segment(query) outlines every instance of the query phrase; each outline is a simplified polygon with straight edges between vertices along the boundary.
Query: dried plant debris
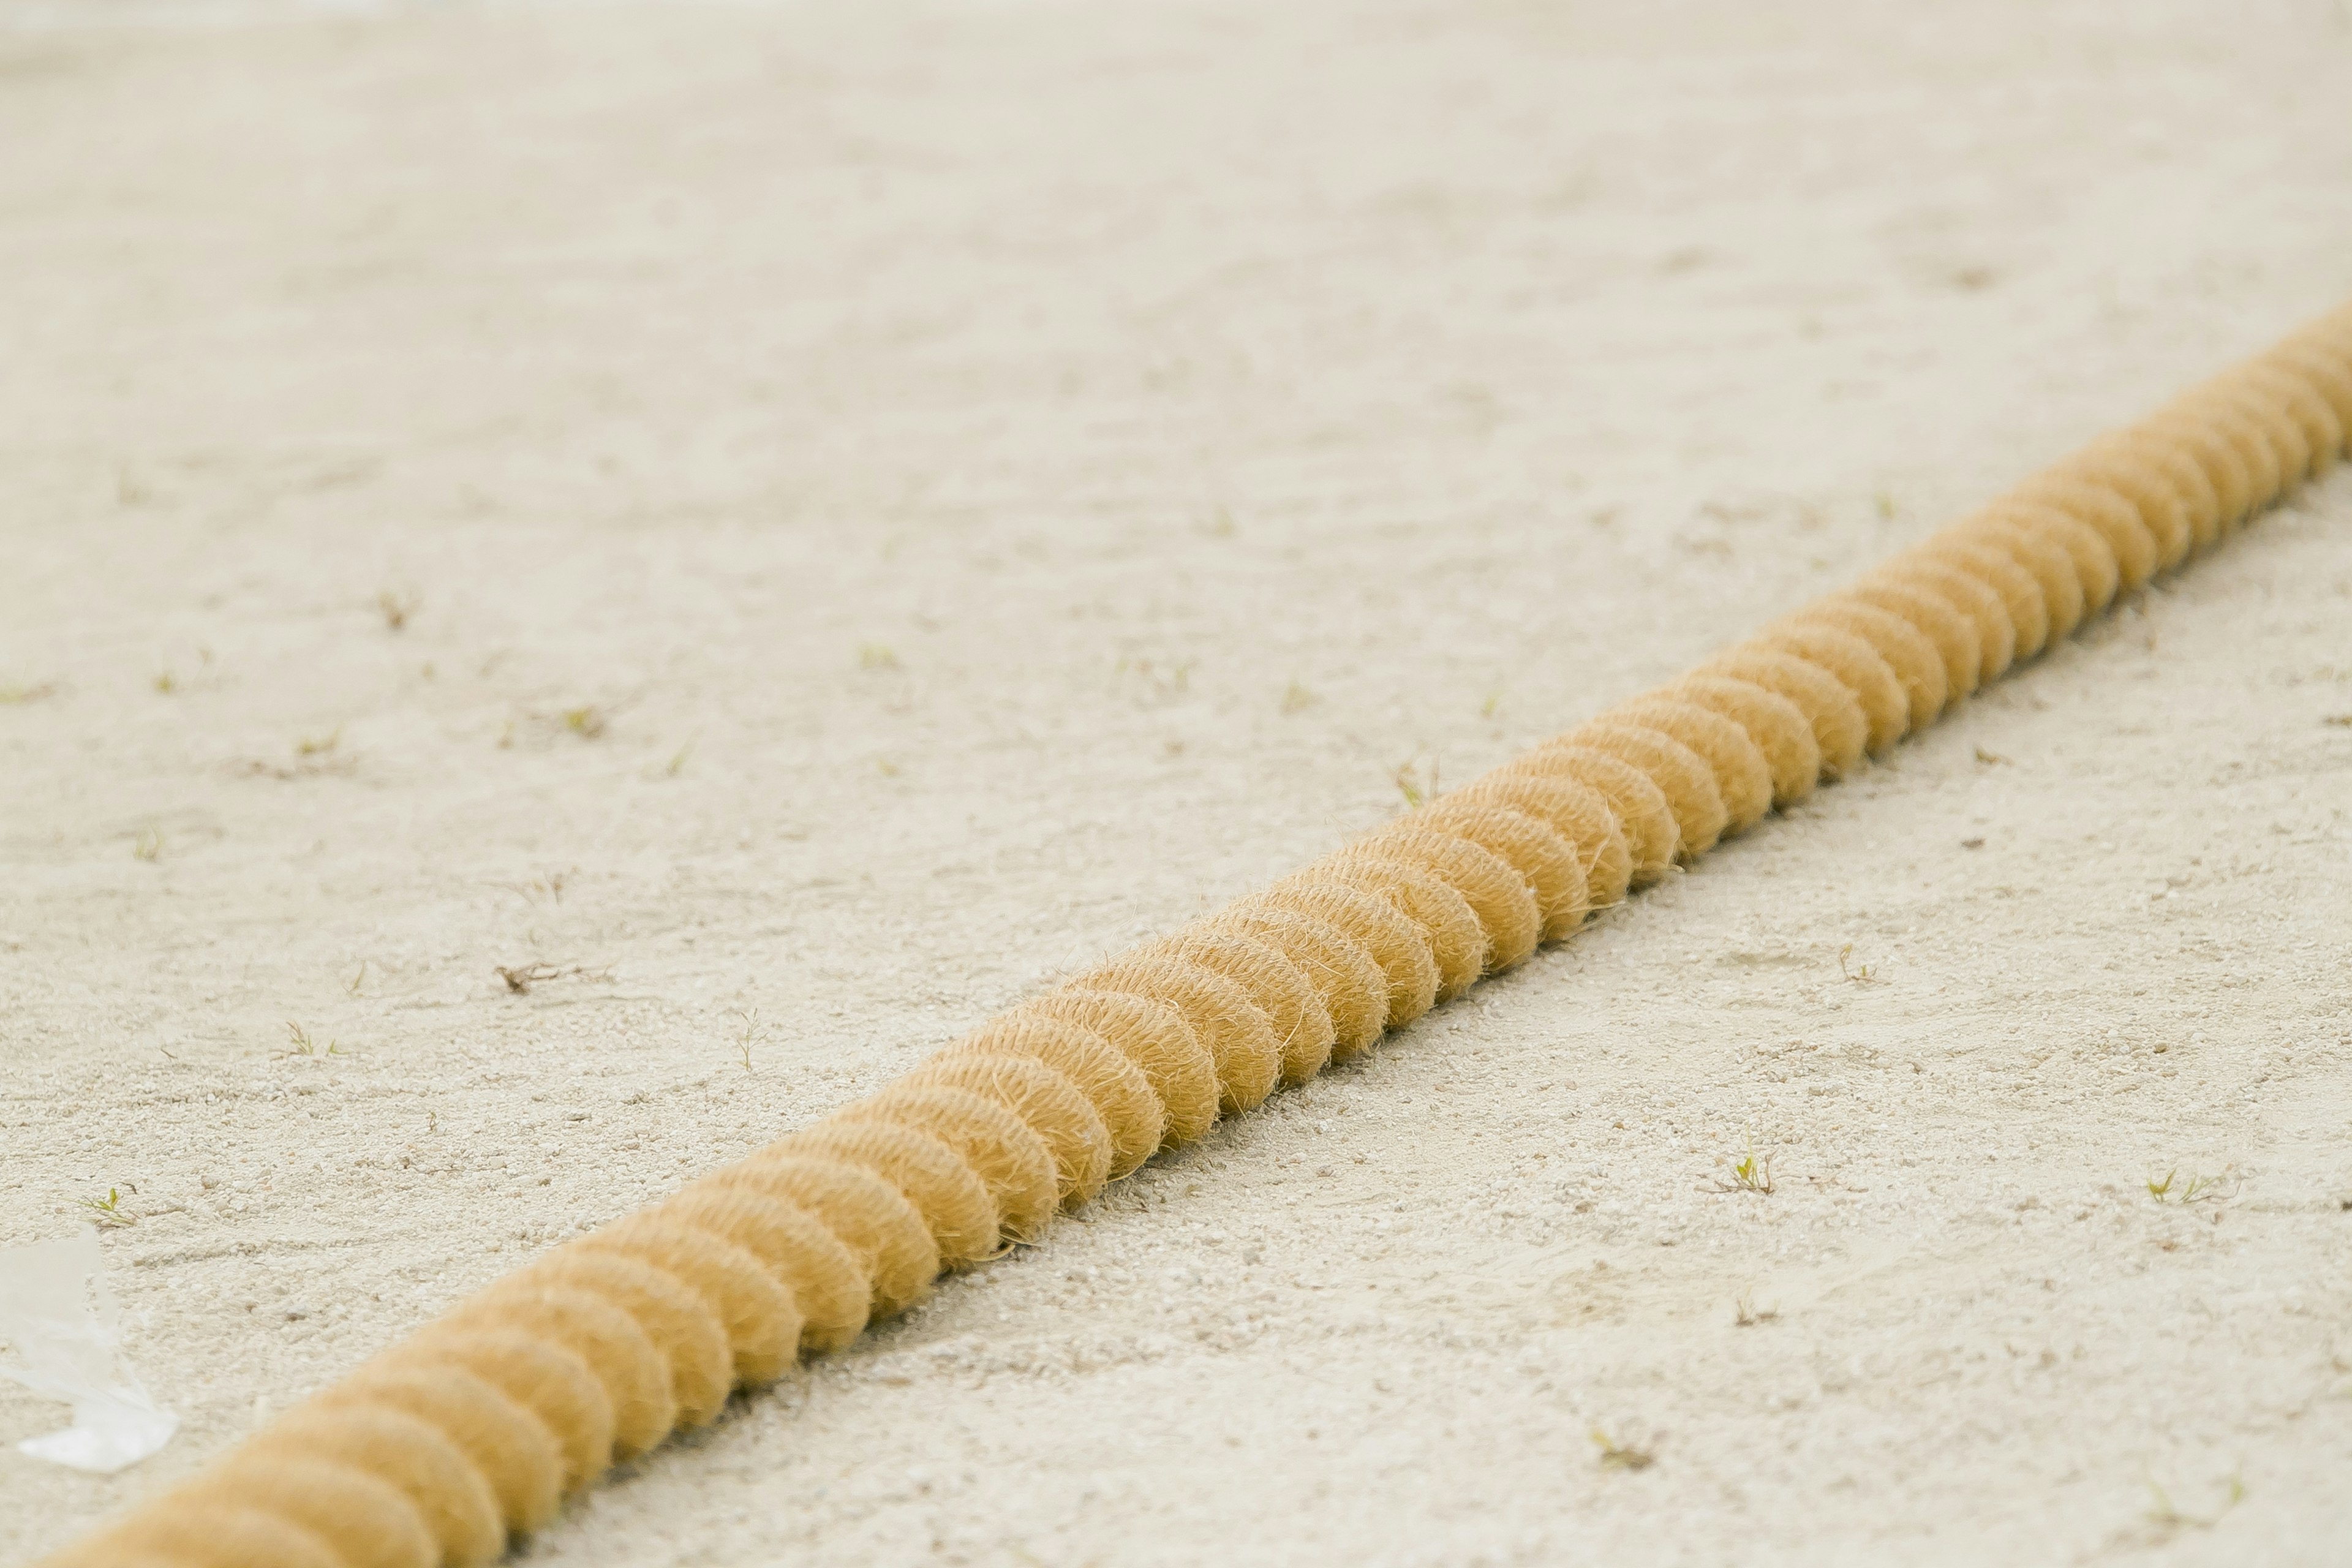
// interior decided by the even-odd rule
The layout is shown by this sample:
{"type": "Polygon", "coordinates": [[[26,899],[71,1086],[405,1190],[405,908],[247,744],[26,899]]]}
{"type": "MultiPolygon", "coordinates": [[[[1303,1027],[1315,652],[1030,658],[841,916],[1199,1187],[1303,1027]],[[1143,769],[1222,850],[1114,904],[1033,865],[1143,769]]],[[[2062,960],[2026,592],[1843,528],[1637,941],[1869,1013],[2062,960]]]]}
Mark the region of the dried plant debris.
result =
{"type": "Polygon", "coordinates": [[[538,986],[562,980],[579,980],[597,983],[609,982],[612,977],[611,968],[577,965],[560,966],[543,962],[517,966],[497,966],[494,970],[512,994],[528,994],[538,986]]]}

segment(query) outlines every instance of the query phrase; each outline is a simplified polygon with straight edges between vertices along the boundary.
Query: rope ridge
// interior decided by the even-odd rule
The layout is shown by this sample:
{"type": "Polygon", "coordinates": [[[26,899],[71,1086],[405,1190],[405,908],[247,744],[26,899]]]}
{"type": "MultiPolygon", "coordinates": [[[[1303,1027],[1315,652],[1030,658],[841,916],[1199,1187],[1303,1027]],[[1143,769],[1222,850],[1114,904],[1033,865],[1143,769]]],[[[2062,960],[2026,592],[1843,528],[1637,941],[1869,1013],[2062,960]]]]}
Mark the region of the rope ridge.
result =
{"type": "Polygon", "coordinates": [[[2191,563],[2343,456],[2352,418],[2352,303],[2046,468],[1958,521],[1651,692],[1632,698],[1262,890],[1007,1010],[880,1091],[530,1262],[465,1300],[171,1489],[39,1568],[463,1568],[492,1562],[614,1465],[715,1417],[733,1391],[757,1389],[925,1298],[937,1277],[1040,1240],[1056,1211],[1074,1209],[1153,1155],[1363,1049],[1469,985],[1575,933],[1590,917],[1886,751],[2158,578],[2191,563]]]}

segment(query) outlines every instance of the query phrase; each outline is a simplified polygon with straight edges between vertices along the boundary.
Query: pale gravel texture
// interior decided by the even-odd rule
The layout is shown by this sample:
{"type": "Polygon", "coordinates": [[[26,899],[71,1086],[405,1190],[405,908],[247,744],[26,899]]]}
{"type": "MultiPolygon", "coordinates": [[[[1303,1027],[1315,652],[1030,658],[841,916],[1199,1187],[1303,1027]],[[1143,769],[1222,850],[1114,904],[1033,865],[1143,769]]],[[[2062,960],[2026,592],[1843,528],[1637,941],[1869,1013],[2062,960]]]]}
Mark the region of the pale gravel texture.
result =
{"type": "MultiPolygon", "coordinates": [[[[187,1425],[162,1456],[105,1481],[0,1453],[0,1556],[16,1562],[168,1481],[478,1282],[873,1086],[1031,988],[1290,868],[1397,808],[1399,765],[1457,781],[1696,658],[2352,291],[2352,18],[2340,5],[1380,5],[1294,3],[187,14],[14,4],[0,53],[0,1245],[59,1235],[110,1185],[137,1222],[106,1237],[140,1367],[187,1425]],[[591,970],[512,995],[492,971],[534,962],[591,970]],[[338,1056],[285,1058],[290,1020],[338,1056]]],[[[1054,1235],[593,1494],[524,1553],[533,1563],[2324,1563],[2351,1537],[2350,858],[2352,484],[2343,474],[1909,747],[1325,1079],[1147,1170],[1054,1235]],[[1770,1197],[1712,1191],[1749,1141],[1774,1158],[1770,1197]],[[2226,1172],[2212,1199],[2159,1205],[2146,1180],[2226,1172]],[[1655,1452],[1638,1473],[1602,1465],[1593,1429],[1655,1452]]],[[[0,1389],[0,1440],[47,1429],[58,1408],[0,1389]]]]}

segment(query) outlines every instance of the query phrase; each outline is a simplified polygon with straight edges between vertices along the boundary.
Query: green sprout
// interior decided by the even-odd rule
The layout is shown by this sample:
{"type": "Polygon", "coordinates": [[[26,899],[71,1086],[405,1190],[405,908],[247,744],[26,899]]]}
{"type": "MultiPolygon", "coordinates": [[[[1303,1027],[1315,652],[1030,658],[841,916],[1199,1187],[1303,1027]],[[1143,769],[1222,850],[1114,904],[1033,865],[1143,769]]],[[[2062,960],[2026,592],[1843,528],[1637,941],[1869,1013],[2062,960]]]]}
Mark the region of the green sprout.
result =
{"type": "Polygon", "coordinates": [[[118,1190],[110,1186],[104,1199],[79,1199],[79,1205],[90,1213],[96,1224],[106,1228],[126,1227],[135,1223],[136,1216],[122,1211],[120,1206],[121,1195],[118,1190]]]}

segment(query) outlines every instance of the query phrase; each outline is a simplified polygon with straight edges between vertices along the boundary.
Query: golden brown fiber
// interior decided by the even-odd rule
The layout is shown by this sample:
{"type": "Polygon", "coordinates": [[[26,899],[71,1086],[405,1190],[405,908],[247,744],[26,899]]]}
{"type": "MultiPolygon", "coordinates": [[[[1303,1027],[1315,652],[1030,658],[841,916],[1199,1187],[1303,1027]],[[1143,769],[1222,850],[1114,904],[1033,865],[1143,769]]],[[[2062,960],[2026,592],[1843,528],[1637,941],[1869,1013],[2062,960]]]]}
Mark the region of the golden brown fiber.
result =
{"type": "Polygon", "coordinates": [[[837,1112],[835,1121],[873,1121],[897,1125],[934,1140],[950,1149],[984,1184],[996,1210],[1003,1237],[1011,1242],[1032,1243],[1040,1240],[1058,1209],[1060,1195],[1055,1163],[1042,1136],[1003,1103],[964,1090],[902,1079],[879,1093],[837,1112]]]}
{"type": "MultiPolygon", "coordinates": [[[[351,1560],[321,1536],[282,1515],[241,1502],[214,1500],[193,1488],[186,1493],[166,1494],[124,1522],[49,1560],[41,1568],[351,1568],[351,1560]]],[[[295,1463],[299,1456],[285,1456],[282,1462],[295,1463]]]]}
{"type": "Polygon", "coordinates": [[[2352,441],[2352,361],[2338,362],[2315,342],[2297,339],[2283,343],[2261,357],[2260,363],[2275,367],[2300,379],[2326,401],[2335,416],[2337,434],[2334,450],[2337,457],[2344,456],[2348,439],[2352,441]]]}
{"type": "Polygon", "coordinates": [[[1401,1028],[1426,1012],[1434,1003],[1441,977],[1426,933],[1386,897],[1330,879],[1305,885],[1293,880],[1241,901],[1234,909],[1291,912],[1323,921],[1362,947],[1380,967],[1387,988],[1385,1023],[1388,1028],[1401,1028]]]}
{"type": "Polygon", "coordinates": [[[1145,949],[1146,953],[1165,955],[1214,973],[1241,987],[1256,1012],[1265,1017],[1277,1045],[1281,1080],[1294,1084],[1310,1079],[1328,1061],[1336,1033],[1328,1009],[1306,971],[1278,948],[1246,933],[1196,931],[1188,931],[1145,949]]]}
{"type": "Polygon", "coordinates": [[[1313,1071],[1500,968],[1736,829],[1886,748],[2134,590],[2209,546],[2342,453],[2352,410],[2352,305],[2045,470],[1975,514],[1649,697],[1635,700],[1261,892],[988,1023],[879,1093],[535,1260],[471,1298],[121,1521],[49,1560],[49,1568],[441,1568],[487,1562],[608,1467],[716,1414],[734,1386],[759,1384],[923,1298],[942,1268],[975,1265],[1152,1154],[1313,1071]]]}
{"type": "Polygon", "coordinates": [[[678,1279],[699,1298],[705,1310],[720,1323],[730,1343],[735,1382],[749,1386],[764,1386],[796,1363],[803,1321],[793,1296],[752,1253],[711,1232],[694,1226],[658,1208],[631,1214],[583,1237],[575,1245],[586,1249],[610,1251],[635,1258],[678,1279]]]}
{"type": "Polygon", "coordinates": [[[732,1381],[732,1354],[722,1322],[704,1300],[677,1277],[637,1258],[583,1247],[574,1242],[549,1253],[488,1289],[478,1300],[493,1310],[508,1290],[526,1293],[542,1289],[576,1289],[611,1302],[641,1325],[649,1340],[667,1359],[676,1426],[698,1426],[715,1416],[723,1406],[732,1381]]]}
{"type": "Polygon", "coordinates": [[[1799,658],[1832,676],[1852,697],[1865,721],[1865,751],[1872,756],[1881,755],[1906,734],[1909,727],[1909,701],[1899,676],[1872,644],[1847,629],[1813,621],[1780,623],[1732,649],[1730,657],[1759,653],[1799,658]]]}
{"type": "Polygon", "coordinates": [[[1706,760],[1680,742],[1647,725],[1615,721],[1606,716],[1570,732],[1564,739],[1577,746],[1605,752],[1637,768],[1654,784],[1666,801],[1677,827],[1678,859],[1691,862],[1714,848],[1730,820],[1716,774],[1706,760]]]}
{"type": "MultiPolygon", "coordinates": [[[[489,1562],[503,1552],[507,1533],[491,1485],[437,1426],[399,1410],[361,1402],[324,1405],[314,1401],[296,1407],[248,1440],[241,1454],[251,1462],[323,1461],[363,1471],[403,1492],[431,1535],[444,1563],[469,1566],[489,1562]]],[[[332,1546],[344,1531],[327,1538],[332,1546]]]]}
{"type": "Polygon", "coordinates": [[[1003,1104],[1041,1137],[1054,1157],[1062,1207],[1068,1209],[1091,1200],[1108,1180],[1114,1152],[1109,1130],[1095,1103],[1069,1076],[1030,1056],[996,1053],[935,1056],[900,1081],[908,1084],[936,1085],[970,1091],[1003,1104]]]}
{"type": "MultiPolygon", "coordinates": [[[[1822,665],[1791,654],[1750,645],[1734,648],[1709,659],[1674,689],[1710,689],[1713,681],[1727,680],[1757,688],[1790,704],[1808,726],[1813,743],[1817,781],[1835,781],[1855,766],[1867,752],[1869,721],[1855,693],[1822,665]]],[[[1775,769],[1777,797],[1781,788],[1779,774],[1782,747],[1767,747],[1775,769]]],[[[1801,747],[1789,746],[1792,768],[1802,762],[1801,747]]],[[[1874,659],[1864,646],[1860,653],[1874,659]]]]}
{"type": "Polygon", "coordinates": [[[1384,1030],[1389,1001],[1388,978],[1368,946],[1337,925],[1297,910],[1247,901],[1229,907],[1192,929],[1210,934],[1230,932],[1255,937],[1281,952],[1306,975],[1322,1001],[1334,1030],[1329,1059],[1343,1062],[1373,1044],[1384,1030]]]}
{"type": "Polygon", "coordinates": [[[1494,805],[1523,813],[1549,826],[1577,857],[1585,881],[1584,902],[1588,913],[1616,905],[1623,900],[1633,873],[1631,853],[1622,823],[1607,799],[1590,786],[1564,774],[1546,774],[1499,769],[1480,776],[1465,787],[1440,799],[1437,805],[1494,805]]]}
{"type": "Polygon", "coordinates": [[[1898,562],[1931,565],[1961,574],[1996,596],[2010,630],[2009,657],[1993,674],[2006,674],[2009,664],[2038,655],[2050,638],[2050,623],[2046,595],[2040,581],[2016,556],[1982,541],[1962,540],[1931,541],[1896,558],[1898,562]]]}
{"type": "MultiPolygon", "coordinates": [[[[462,1302],[410,1342],[435,1349],[513,1333],[574,1354],[591,1369],[606,1394],[604,1407],[583,1412],[583,1420],[596,1420],[610,1436],[610,1450],[597,1458],[592,1474],[599,1473],[615,1458],[634,1458],[664,1438],[676,1424],[677,1411],[667,1357],[637,1320],[602,1297],[580,1289],[555,1288],[509,1277],[487,1292],[462,1302]]],[[[593,1441],[593,1426],[557,1433],[568,1454],[593,1441]]]]}
{"type": "Polygon", "coordinates": [[[2194,408],[2179,399],[2128,429],[2102,438],[2103,442],[2137,437],[2155,447],[2174,446],[2197,457],[2215,492],[2217,514],[2209,525],[2191,515],[2198,534],[2191,550],[2199,553],[2212,547],[2279,495],[2281,481],[2276,453],[2252,423],[2233,411],[2194,408]]]}
{"type": "Polygon", "coordinates": [[[1754,682],[1719,675],[1694,674],[1683,677],[1656,694],[1665,700],[1701,708],[1737,726],[1767,767],[1771,805],[1782,806],[1811,795],[1822,776],[1823,763],[1820,746],[1807,715],[1787,698],[1754,682]]]}
{"type": "Polygon", "coordinates": [[[1542,916],[1530,889],[1507,862],[1465,837],[1419,826],[1407,817],[1367,836],[1339,858],[1360,854],[1418,867],[1454,889],[1469,905],[1486,940],[1484,972],[1500,971],[1524,961],[1536,949],[1542,916]]]}
{"type": "Polygon", "coordinates": [[[2209,417],[2223,416],[2235,416],[2252,427],[2261,442],[2269,447],[2279,476],[2279,493],[2283,494],[2305,478],[2314,461],[2307,427],[2294,409],[2267,404],[2258,393],[2237,378],[2226,374],[2189,395],[2189,405],[2209,417]]]}
{"type": "Polygon", "coordinates": [[[982,1177],[948,1144],[903,1124],[857,1120],[832,1120],[788,1136],[771,1149],[863,1167],[880,1176],[911,1203],[929,1230],[942,1264],[949,1268],[966,1268],[997,1253],[1002,1219],[982,1177]]]}
{"type": "Polygon", "coordinates": [[[2075,478],[2062,468],[2045,471],[2011,490],[2009,499],[2048,509],[2091,528],[2108,546],[2116,563],[2119,592],[2137,592],[2155,574],[2160,557],[2160,545],[2138,510],[2126,497],[2105,484],[2075,478]]]}
{"type": "Polygon", "coordinates": [[[226,1462],[201,1474],[179,1491],[192,1505],[251,1509],[301,1530],[328,1544],[349,1568],[435,1568],[442,1560],[439,1543],[410,1495],[370,1470],[319,1458],[279,1456],[241,1448],[226,1462]]]}
{"type": "Polygon", "coordinates": [[[1915,732],[1933,723],[1945,709],[1949,693],[1945,656],[1933,640],[1905,617],[1842,593],[1830,595],[1790,616],[1784,624],[1799,627],[1825,627],[1852,634],[1869,645],[1895,676],[1906,699],[1905,727],[1897,735],[1915,732]]]}
{"type": "MultiPolygon", "coordinates": [[[[2073,635],[2087,612],[2082,563],[2062,541],[2014,512],[1994,510],[1979,514],[1934,534],[1920,549],[1935,554],[1981,548],[2005,556],[2032,575],[2042,597],[2045,629],[2042,647],[2073,635]]],[[[2112,555],[2091,535],[2099,551],[2105,553],[2112,580],[2112,555]]],[[[2061,518],[2060,521],[2088,535],[2089,531],[2061,518]]]]}
{"type": "Polygon", "coordinates": [[[1137,992],[1091,989],[1075,984],[1048,992],[1024,1004],[1020,1010],[1090,1030],[1141,1069],[1166,1114],[1162,1146],[1181,1145],[1202,1136],[1218,1120],[1221,1090],[1215,1058],[1181,1010],[1168,1002],[1137,992]]]}
{"type": "Polygon", "coordinates": [[[2048,471],[2050,479],[2079,482],[2121,498],[2127,504],[2154,550],[2154,572],[2168,571],[2187,556],[2194,535],[2187,502],[2177,483],[2145,455],[2121,454],[2093,447],[2075,454],[2048,471]]]}
{"type": "Polygon", "coordinates": [[[730,1241],[753,1255],[790,1295],[801,1320],[801,1349],[819,1352],[841,1349],[861,1333],[869,1317],[869,1272],[855,1252],[812,1213],[745,1184],[710,1178],[694,1182],[661,1205],[656,1212],[730,1241]]]}
{"type": "MultiPolygon", "coordinates": [[[[2225,435],[2209,426],[2180,421],[2161,437],[2145,425],[2112,433],[2084,448],[2084,460],[2096,468],[2140,468],[2158,477],[2179,500],[2189,531],[2183,557],[2201,552],[2246,512],[2250,492],[2250,473],[2243,458],[2225,435]]],[[[2181,557],[2167,562],[2167,570],[2181,564],[2181,557]]]]}
{"type": "Polygon", "coordinates": [[[612,1399],[586,1360],[565,1344],[515,1328],[467,1328],[436,1324],[394,1346],[371,1364],[457,1368],[484,1379],[539,1418],[556,1443],[562,1460],[559,1492],[575,1491],[602,1474],[612,1461],[614,1434],[612,1399]]]}
{"type": "Polygon", "coordinates": [[[814,1216],[855,1255],[866,1280],[872,1315],[890,1317],[927,1297],[942,1265],[937,1244],[919,1210],[898,1189],[865,1166],[814,1157],[772,1144],[707,1178],[717,1184],[746,1187],[814,1216]]]}
{"type": "Polygon", "coordinates": [[[436,1428],[490,1486],[506,1530],[524,1534],[538,1529],[552,1517],[562,1496],[564,1455],[555,1436],[535,1414],[507,1396],[490,1382],[459,1367],[404,1364],[395,1357],[379,1357],[313,1400],[321,1409],[362,1404],[403,1412],[436,1428]]]}
{"type": "Polygon", "coordinates": [[[1949,563],[1907,552],[1867,574],[1864,584],[1885,584],[1915,590],[1949,605],[1967,621],[1974,632],[1978,683],[1990,682],[2006,673],[2016,657],[2017,630],[2005,597],[1984,581],[1949,563]]]}
{"type": "Polygon", "coordinates": [[[1487,777],[1522,775],[1580,784],[1601,795],[1625,840],[1628,853],[1628,887],[1638,888],[1654,884],[1670,869],[1681,849],[1678,824],[1664,794],[1648,774],[1619,757],[1600,750],[1555,739],[1539,744],[1492,772],[1487,777]]]}
{"type": "MultiPolygon", "coordinates": [[[[1215,1064],[1222,1110],[1228,1115],[1255,1108],[1272,1090],[1281,1075],[1284,1046],[1272,1020],[1244,984],[1193,959],[1146,949],[1078,977],[1074,983],[1078,988],[1123,992],[1160,1000],[1175,1008],[1201,1039],[1215,1064]]],[[[1123,1159],[1113,1163],[1115,1178],[1134,1168],[1123,1159]]]]}
{"type": "Polygon", "coordinates": [[[1509,807],[1465,799],[1457,792],[1406,819],[1419,826],[1468,840],[1497,858],[1517,873],[1534,897],[1541,920],[1539,937],[1542,942],[1563,941],[1581,926],[1591,910],[1585,866],[1572,845],[1543,820],[1509,807]]]}
{"type": "Polygon", "coordinates": [[[1911,582],[1893,581],[1875,572],[1844,590],[1846,599],[1888,612],[1914,628],[1932,644],[1943,665],[1947,705],[1974,693],[1982,662],[1979,638],[1974,623],[1947,599],[1911,582]]]}
{"type": "Polygon", "coordinates": [[[1286,879],[1276,889],[1331,885],[1358,890],[1386,900],[1411,923],[1433,963],[1438,979],[1433,999],[1442,1003],[1460,994],[1484,973],[1490,942],[1475,910],[1460,892],[1417,862],[1380,853],[1373,847],[1359,845],[1286,879]]]}
{"type": "MultiPolygon", "coordinates": [[[[1166,1130],[1166,1111],[1143,1070],[1092,1030],[1039,1015],[1005,1015],[947,1047],[940,1056],[987,1055],[1032,1058],[1055,1070],[1073,1083],[1093,1106],[1108,1132],[1110,1144],[1109,1180],[1126,1176],[1160,1147],[1166,1130]]],[[[1200,1032],[1201,1019],[1188,1016],[1188,1021],[1200,1032]]],[[[1213,1052],[1219,1042],[1202,1035],[1213,1052]]],[[[1101,989],[1131,989],[1128,986],[1097,985],[1101,989]]]]}
{"type": "Polygon", "coordinates": [[[1725,833],[1744,832],[1770,810],[1773,792],[1769,758],[1742,727],[1706,706],[1654,693],[1614,706],[1601,717],[1604,723],[1634,725],[1668,737],[1701,758],[1712,774],[1726,814],[1725,833]]]}

